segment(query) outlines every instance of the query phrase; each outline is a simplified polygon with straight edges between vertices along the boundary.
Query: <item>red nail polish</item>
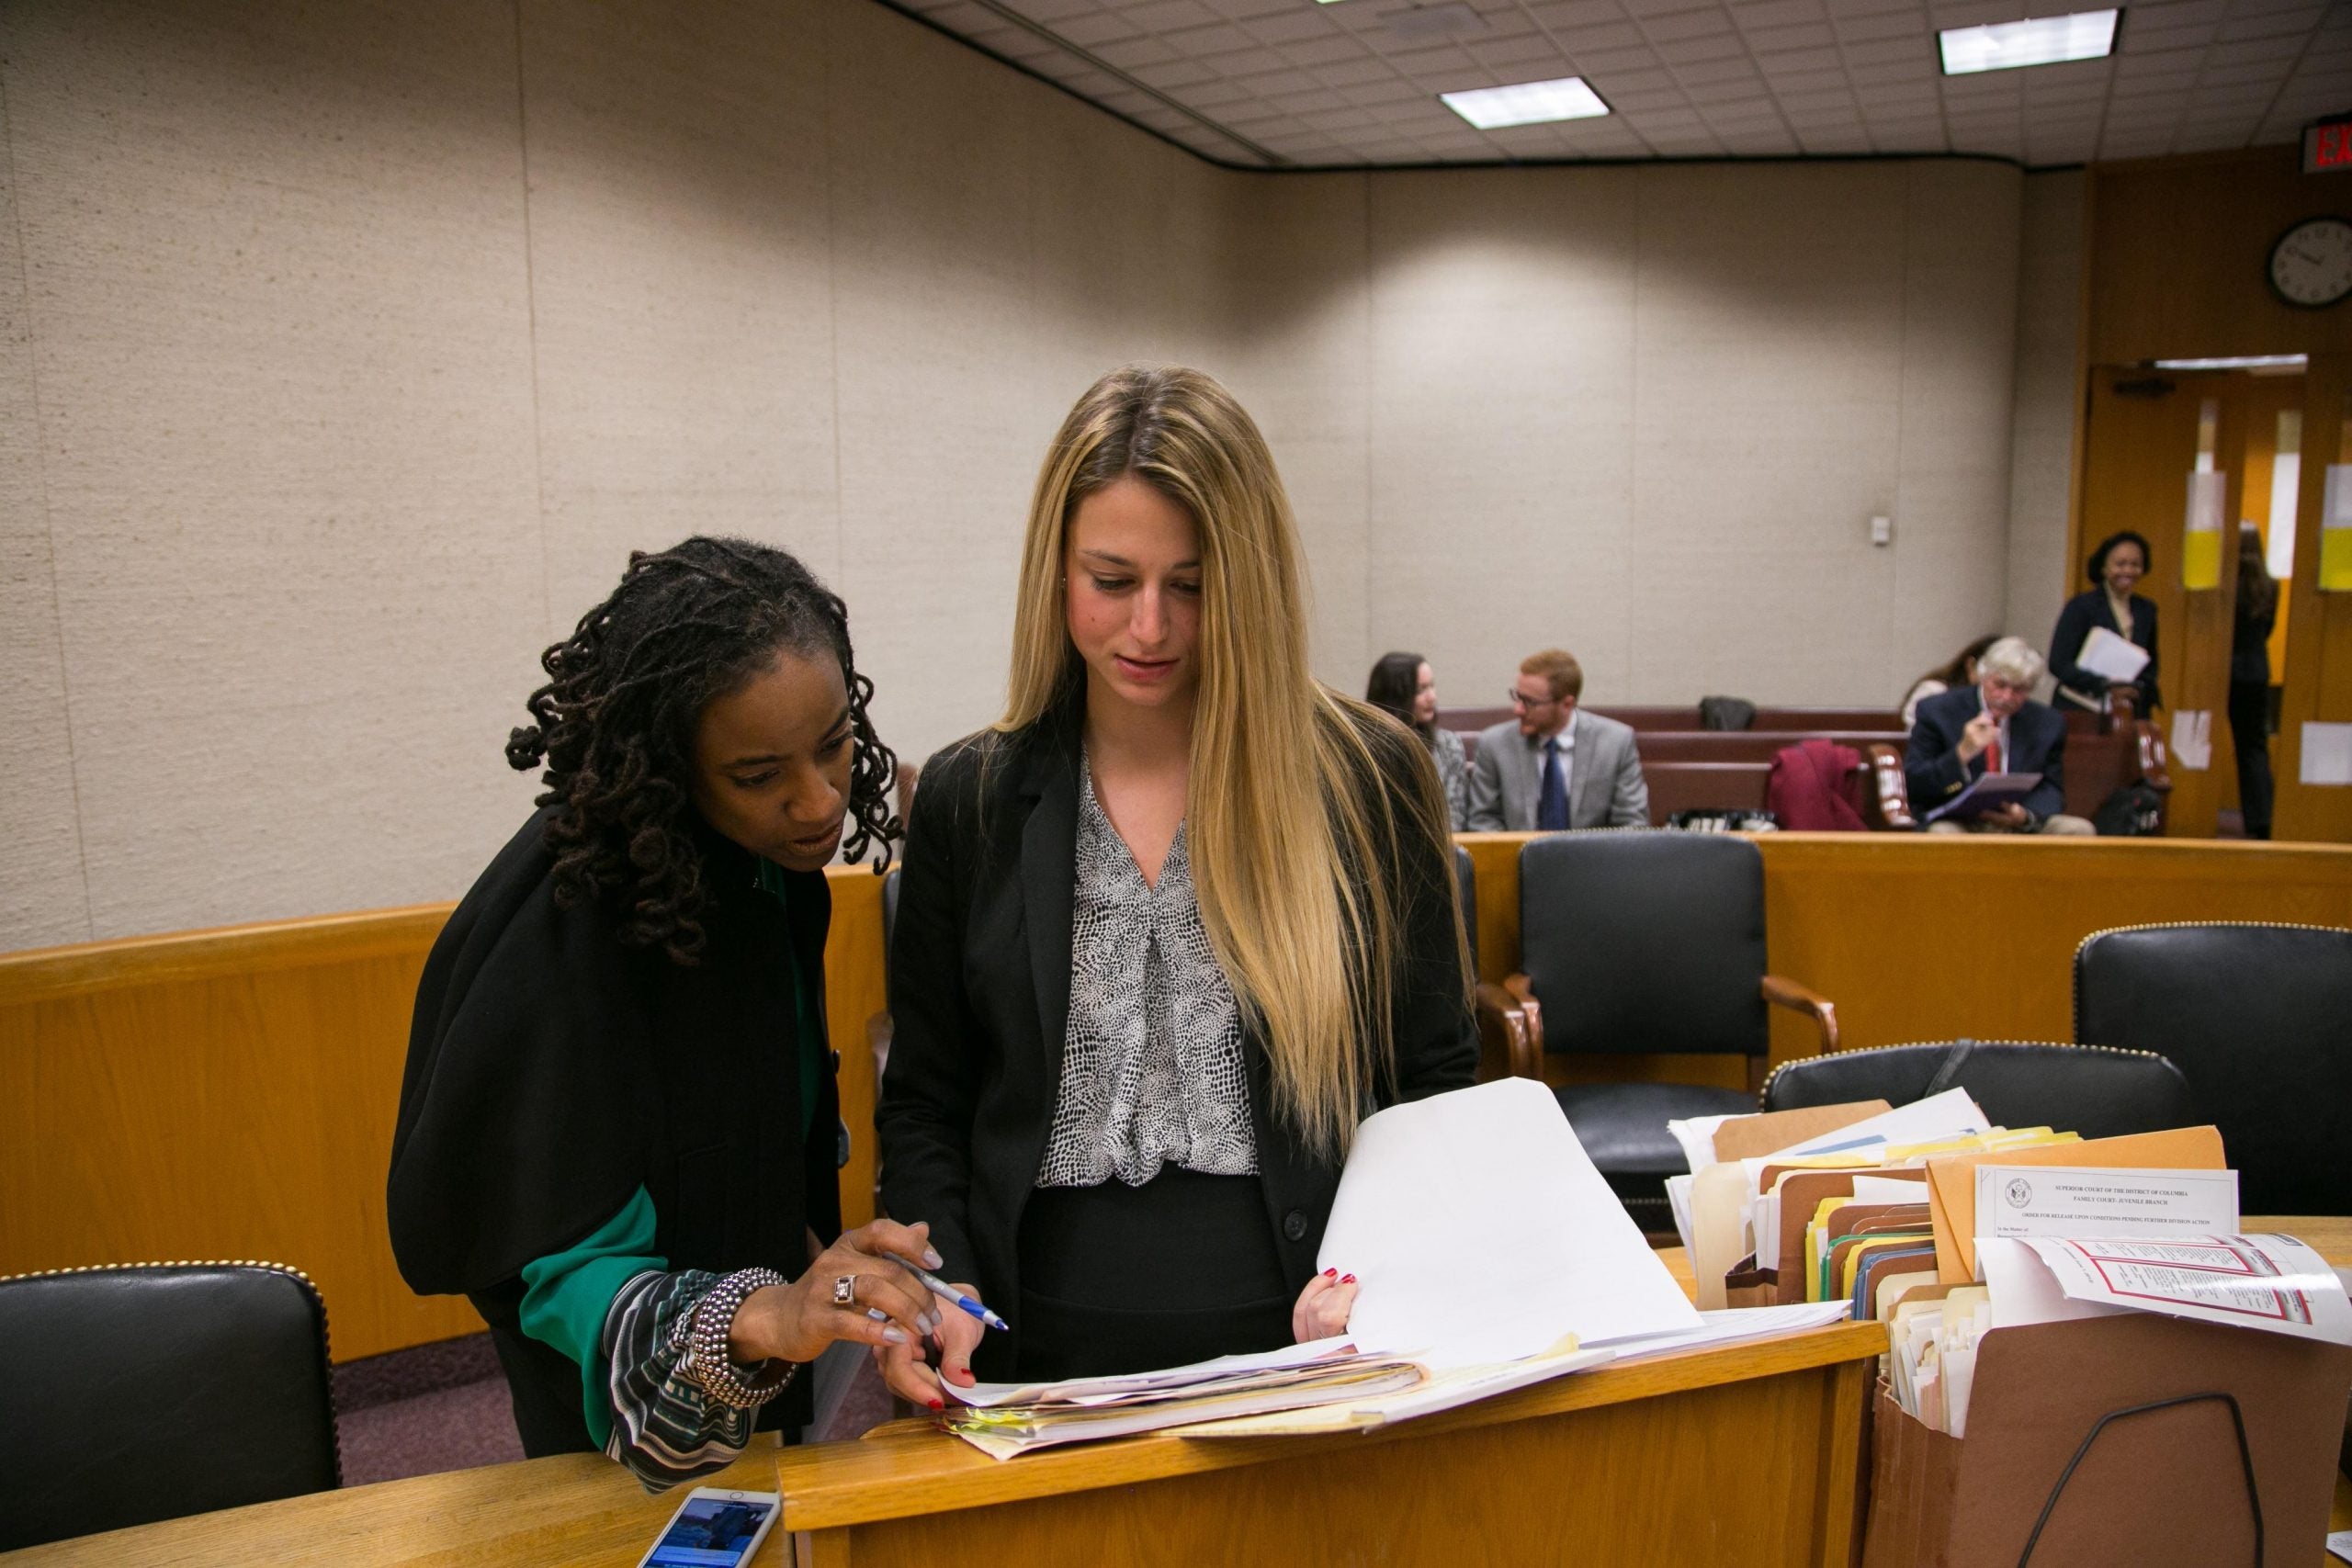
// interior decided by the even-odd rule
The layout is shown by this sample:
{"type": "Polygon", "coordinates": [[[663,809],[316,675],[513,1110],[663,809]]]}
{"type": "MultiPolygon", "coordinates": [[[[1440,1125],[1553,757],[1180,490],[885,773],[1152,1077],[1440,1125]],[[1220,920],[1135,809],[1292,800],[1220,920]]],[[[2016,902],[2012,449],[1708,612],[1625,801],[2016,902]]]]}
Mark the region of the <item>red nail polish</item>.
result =
{"type": "Polygon", "coordinates": [[[1336,1278],[1338,1272],[1336,1269],[1327,1269],[1324,1272],[1326,1278],[1336,1278]]]}
{"type": "Polygon", "coordinates": [[[935,1412],[944,1410],[944,1400],[934,1399],[929,1402],[929,1407],[935,1412]]]}
{"type": "Polygon", "coordinates": [[[1351,1273],[1343,1277],[1340,1282],[1343,1284],[1351,1284],[1356,1282],[1356,1277],[1351,1273]]]}

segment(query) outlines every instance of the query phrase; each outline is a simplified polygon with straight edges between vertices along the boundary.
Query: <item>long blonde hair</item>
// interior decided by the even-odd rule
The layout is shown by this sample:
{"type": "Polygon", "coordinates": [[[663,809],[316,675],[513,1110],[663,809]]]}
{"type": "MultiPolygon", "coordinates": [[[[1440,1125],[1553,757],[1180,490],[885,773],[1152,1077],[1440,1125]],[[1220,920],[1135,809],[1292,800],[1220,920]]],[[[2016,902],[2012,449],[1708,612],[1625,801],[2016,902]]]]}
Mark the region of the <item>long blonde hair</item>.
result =
{"type": "MultiPolygon", "coordinates": [[[[1272,1062],[1275,1108],[1313,1152],[1343,1150],[1376,1087],[1394,1074],[1393,997],[1406,982],[1404,907],[1436,863],[1437,895],[1454,904],[1444,801],[1427,750],[1378,711],[1322,686],[1309,671],[1302,565],[1294,516],[1269,450],[1254,422],[1219,382],[1193,369],[1128,367],[1105,375],[1077,401],[1054,440],[1036,480],[1023,549],[1007,705],[997,730],[1021,730],[1083,693],[1083,666],[1069,637],[1063,580],[1069,524],[1082,500],[1131,475],[1185,509],[1198,531],[1202,578],[1197,694],[1191,743],[1186,835],[1204,929],[1246,1018],[1258,1026],[1272,1062]],[[1400,769],[1414,782],[1401,795],[1383,782],[1400,769]]],[[[1456,970],[1465,995],[1470,981],[1458,908],[1454,911],[1456,970]]]]}

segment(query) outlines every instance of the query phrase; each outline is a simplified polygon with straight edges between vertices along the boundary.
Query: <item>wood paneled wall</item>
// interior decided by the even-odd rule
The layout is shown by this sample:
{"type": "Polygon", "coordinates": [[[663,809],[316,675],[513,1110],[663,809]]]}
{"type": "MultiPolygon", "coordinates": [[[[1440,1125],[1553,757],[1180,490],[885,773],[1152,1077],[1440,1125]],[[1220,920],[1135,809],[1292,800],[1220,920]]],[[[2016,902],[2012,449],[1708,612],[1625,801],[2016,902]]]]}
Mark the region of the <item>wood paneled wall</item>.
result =
{"type": "MultiPolygon", "coordinates": [[[[2301,353],[2311,356],[2301,388],[2303,408],[2301,488],[2294,581],[2287,585],[2283,658],[2274,659],[2273,680],[2284,687],[2280,734],[2274,750],[2278,786],[2274,829],[2277,838],[2352,843],[2352,787],[2303,785],[2299,779],[2301,727],[2305,721],[2352,722],[2352,594],[2322,594],[2315,589],[2321,496],[2326,465],[2339,461],[2346,383],[2352,381],[2352,300],[2314,311],[2288,306],[2267,286],[2270,247],[2294,222],[2352,209],[2352,175],[2303,175],[2293,146],[2102,165],[2091,170],[2084,375],[2094,378],[2159,358],[2301,353]]],[[[2188,615],[2166,607],[2166,694],[2178,707],[2206,706],[2207,693],[2184,701],[2174,672],[2227,652],[2227,592],[2193,595],[2188,615]],[[2174,651],[2183,638],[2207,646],[2174,651]]],[[[2176,771],[2175,830],[2207,831],[2232,764],[2224,716],[2215,709],[2213,777],[2176,771]]],[[[2177,601],[2183,505],[2177,459],[2166,459],[2157,476],[2166,492],[2142,525],[2157,546],[2159,578],[2168,578],[2177,601]]],[[[2114,509],[2094,465],[2086,469],[2068,554],[2069,594],[2088,543],[2100,536],[2114,509]]],[[[2226,455],[2252,446],[2241,435],[2222,445],[2226,455]]],[[[2094,384],[2086,386],[2091,421],[2099,419],[2094,384]]],[[[2224,524],[2252,513],[2240,500],[2224,524]]],[[[2233,473],[2233,502],[2250,490],[2233,473]]]]}
{"type": "MultiPolygon", "coordinates": [[[[93,1263],[184,1258],[266,1258],[306,1269],[327,1295],[338,1359],[469,1332],[478,1322],[461,1299],[413,1297],[397,1277],[385,1233],[383,1189],[414,985],[448,905],[0,955],[0,1273],[93,1263]]],[[[2065,1039],[2071,953],[2083,935],[2108,925],[2165,919],[2260,919],[2352,926],[2352,848],[2119,840],[2047,842],[1782,833],[1758,840],[1764,857],[1770,964],[1837,1002],[1849,1045],[1956,1036],[2065,1039]]],[[[843,1207],[854,1222],[872,1213],[874,1077],[865,1023],[885,1003],[878,880],[859,867],[833,873],[834,916],[827,959],[827,999],[854,1157],[842,1175],[843,1207]]],[[[1519,834],[1463,835],[1476,863],[1482,975],[1498,979],[1517,964],[1519,834]]],[[[1695,1058],[1616,1058],[1611,1073],[1740,1084],[1741,1064],[1695,1058]]],[[[1775,1059],[1810,1050],[1802,1021],[1775,1019],[1775,1059]]]]}
{"type": "MultiPolygon", "coordinates": [[[[384,1188],[413,997],[425,955],[452,906],[432,906],[0,955],[0,1273],[100,1263],[189,1258],[264,1258],[304,1269],[327,1298],[335,1358],[346,1359],[470,1331],[480,1323],[462,1297],[418,1298],[400,1280],[387,1240],[384,1188]]],[[[827,964],[829,1024],[846,1104],[870,1108],[875,1086],[865,1021],[884,1006],[878,880],[864,868],[838,868],[831,876],[835,912],[827,964]]],[[[870,1114],[852,1109],[853,1158],[842,1173],[843,1209],[856,1222],[871,1216],[875,1166],[870,1114]]]]}

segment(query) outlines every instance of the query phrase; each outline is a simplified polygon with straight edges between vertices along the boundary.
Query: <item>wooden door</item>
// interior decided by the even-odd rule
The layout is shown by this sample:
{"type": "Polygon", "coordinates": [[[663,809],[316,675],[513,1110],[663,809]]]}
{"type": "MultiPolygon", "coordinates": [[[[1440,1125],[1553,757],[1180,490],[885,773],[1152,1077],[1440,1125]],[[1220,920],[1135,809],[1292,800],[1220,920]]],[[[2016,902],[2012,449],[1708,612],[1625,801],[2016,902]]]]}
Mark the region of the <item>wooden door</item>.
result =
{"type": "Polygon", "coordinates": [[[2083,564],[2096,543],[2128,528],[2149,539],[2151,568],[2137,591],[2157,606],[2159,676],[2165,709],[2152,716],[2169,735],[2175,711],[2211,714],[2212,758],[2199,769],[2175,750],[2166,831],[2170,836],[2210,837],[2217,831],[2222,773],[2230,768],[2226,713],[2235,570],[2234,526],[2241,511],[2251,378],[2226,373],[2153,373],[2135,367],[2093,367],[2088,391],[2083,492],[2074,592],[2090,587],[2083,564]],[[2224,475],[2220,581],[2191,591],[2184,585],[2185,527],[2191,475],[2201,461],[2224,475]]]}

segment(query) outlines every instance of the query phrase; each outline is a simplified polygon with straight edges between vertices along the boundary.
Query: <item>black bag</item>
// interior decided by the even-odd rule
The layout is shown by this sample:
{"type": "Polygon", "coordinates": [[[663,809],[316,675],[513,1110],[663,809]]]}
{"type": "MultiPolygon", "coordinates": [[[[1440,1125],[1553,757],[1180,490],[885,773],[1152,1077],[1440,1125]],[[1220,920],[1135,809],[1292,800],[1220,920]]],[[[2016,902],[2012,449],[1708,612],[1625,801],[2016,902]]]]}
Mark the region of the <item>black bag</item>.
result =
{"type": "Polygon", "coordinates": [[[2119,786],[2098,808],[2092,821],[2098,835],[2121,837],[2157,836],[2162,830],[2163,795],[2143,782],[2119,786]]]}
{"type": "Polygon", "coordinates": [[[1702,730],[1745,731],[1751,726],[1758,711],[1755,704],[1736,697],[1720,696],[1702,697],[1699,707],[1702,730]]]}

